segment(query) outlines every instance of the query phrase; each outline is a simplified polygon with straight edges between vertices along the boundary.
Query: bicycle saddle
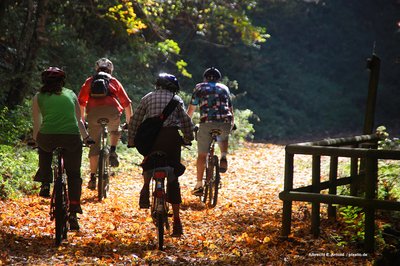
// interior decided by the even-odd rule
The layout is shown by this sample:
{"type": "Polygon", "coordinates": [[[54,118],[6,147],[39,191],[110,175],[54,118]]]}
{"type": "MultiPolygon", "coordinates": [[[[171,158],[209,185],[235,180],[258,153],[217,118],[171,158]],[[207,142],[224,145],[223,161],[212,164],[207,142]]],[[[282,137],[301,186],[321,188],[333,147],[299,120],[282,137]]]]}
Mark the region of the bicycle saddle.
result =
{"type": "Polygon", "coordinates": [[[219,135],[223,132],[219,129],[212,129],[210,132],[211,135],[219,135]]]}
{"type": "Polygon", "coordinates": [[[107,118],[101,118],[97,120],[97,123],[102,124],[108,124],[109,123],[109,119],[107,118]]]}

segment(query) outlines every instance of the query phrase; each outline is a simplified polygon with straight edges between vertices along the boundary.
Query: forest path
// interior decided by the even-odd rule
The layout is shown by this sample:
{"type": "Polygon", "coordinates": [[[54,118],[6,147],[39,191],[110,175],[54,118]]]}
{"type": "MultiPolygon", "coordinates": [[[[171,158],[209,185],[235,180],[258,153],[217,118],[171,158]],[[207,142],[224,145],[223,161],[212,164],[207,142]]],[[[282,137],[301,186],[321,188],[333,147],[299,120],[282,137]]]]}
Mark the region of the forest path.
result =
{"type": "Polygon", "coordinates": [[[164,265],[296,265],[300,264],[321,265],[368,265],[373,258],[369,255],[365,257],[348,257],[359,252],[341,248],[329,237],[332,230],[336,230],[335,223],[323,222],[321,226],[321,238],[313,239],[309,233],[310,225],[307,204],[295,203],[293,209],[292,236],[288,242],[279,239],[282,213],[282,202],[277,195],[283,188],[284,146],[265,144],[246,143],[243,147],[235,151],[228,157],[229,163],[228,173],[222,175],[222,186],[217,206],[212,209],[205,208],[198,198],[189,194],[195,183],[195,158],[189,158],[184,163],[187,167],[185,174],[180,179],[183,201],[181,211],[181,217],[183,224],[184,236],[178,239],[166,236],[166,251],[158,251],[156,245],[156,230],[151,221],[148,210],[139,210],[138,198],[142,183],[140,168],[122,161],[121,166],[110,182],[111,191],[109,197],[102,202],[97,201],[95,191],[91,191],[86,188],[87,176],[84,181],[82,199],[83,213],[80,217],[81,230],[77,232],[69,232],[67,241],[57,248],[53,246],[54,223],[49,219],[49,200],[34,196],[25,197],[17,200],[0,201],[0,264],[60,265],[67,264],[80,265],[105,264],[164,265]]]}

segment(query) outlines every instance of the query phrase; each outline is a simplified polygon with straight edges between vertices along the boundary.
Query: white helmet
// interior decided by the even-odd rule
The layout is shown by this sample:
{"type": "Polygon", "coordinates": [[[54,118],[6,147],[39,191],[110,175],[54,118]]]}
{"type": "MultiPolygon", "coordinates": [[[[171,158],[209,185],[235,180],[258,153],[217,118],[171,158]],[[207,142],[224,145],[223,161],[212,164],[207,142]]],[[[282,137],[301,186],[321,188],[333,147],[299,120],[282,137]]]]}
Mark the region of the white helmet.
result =
{"type": "Polygon", "coordinates": [[[96,73],[97,72],[103,71],[106,72],[110,74],[112,74],[113,70],[113,64],[109,59],[105,58],[100,58],[102,59],[97,60],[95,66],[96,73]]]}

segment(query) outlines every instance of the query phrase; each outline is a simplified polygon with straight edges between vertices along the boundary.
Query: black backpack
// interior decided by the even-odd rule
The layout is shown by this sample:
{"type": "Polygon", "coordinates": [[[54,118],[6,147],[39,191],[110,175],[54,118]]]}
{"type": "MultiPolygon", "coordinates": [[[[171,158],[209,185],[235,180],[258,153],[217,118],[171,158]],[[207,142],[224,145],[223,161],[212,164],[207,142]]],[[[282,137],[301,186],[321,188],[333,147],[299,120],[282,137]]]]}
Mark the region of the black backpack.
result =
{"type": "Polygon", "coordinates": [[[90,97],[96,98],[100,98],[111,95],[109,89],[109,84],[111,79],[111,75],[105,72],[99,72],[93,76],[93,79],[91,84],[90,97]]]}
{"type": "Polygon", "coordinates": [[[158,135],[159,132],[163,125],[163,123],[176,107],[179,101],[174,99],[174,96],[164,109],[162,113],[158,116],[145,119],[139,126],[135,135],[134,140],[135,146],[139,153],[143,155],[143,156],[147,156],[150,152],[158,135]]]}

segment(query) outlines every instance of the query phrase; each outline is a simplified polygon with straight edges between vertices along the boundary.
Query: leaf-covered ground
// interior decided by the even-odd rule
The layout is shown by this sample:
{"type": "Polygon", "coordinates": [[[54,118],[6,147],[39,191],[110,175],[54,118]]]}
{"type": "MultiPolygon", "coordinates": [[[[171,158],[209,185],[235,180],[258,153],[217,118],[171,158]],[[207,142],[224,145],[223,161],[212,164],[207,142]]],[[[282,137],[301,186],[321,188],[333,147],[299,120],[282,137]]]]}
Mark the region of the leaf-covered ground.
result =
{"type": "Polygon", "coordinates": [[[195,158],[186,158],[187,171],[180,179],[183,200],[181,212],[184,229],[184,236],[178,239],[166,236],[166,251],[158,251],[156,245],[155,226],[151,223],[149,211],[138,209],[138,196],[142,183],[139,167],[124,162],[116,174],[111,180],[111,189],[109,197],[102,202],[97,202],[96,193],[86,188],[87,178],[85,178],[82,198],[84,214],[80,216],[81,232],[69,232],[67,241],[57,248],[53,246],[54,223],[49,220],[49,200],[34,196],[26,197],[18,200],[0,201],[0,264],[61,265],[65,264],[76,265],[98,264],[103,265],[236,265],[370,265],[374,258],[374,254],[363,254],[362,250],[352,247],[340,248],[330,236],[338,227],[337,223],[324,219],[321,224],[321,236],[315,240],[310,233],[310,223],[308,205],[299,203],[294,204],[292,236],[286,241],[279,239],[282,213],[282,201],[277,197],[283,186],[284,146],[247,143],[244,147],[237,150],[229,156],[229,171],[223,175],[218,205],[213,209],[207,209],[190,193],[195,181],[195,158]]]}

